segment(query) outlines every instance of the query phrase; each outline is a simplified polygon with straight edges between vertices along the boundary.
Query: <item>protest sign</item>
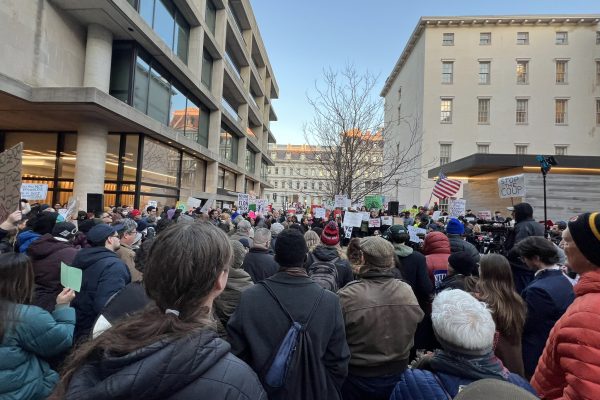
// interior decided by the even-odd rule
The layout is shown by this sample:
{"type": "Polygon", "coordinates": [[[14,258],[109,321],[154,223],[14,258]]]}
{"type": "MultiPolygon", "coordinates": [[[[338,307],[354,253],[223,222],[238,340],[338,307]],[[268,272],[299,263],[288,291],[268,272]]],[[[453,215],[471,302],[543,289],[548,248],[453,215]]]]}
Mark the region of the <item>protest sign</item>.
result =
{"type": "Polygon", "coordinates": [[[489,210],[485,211],[480,211],[477,213],[477,217],[482,220],[486,220],[487,221],[492,220],[492,212],[489,210]]]}
{"type": "Polygon", "coordinates": [[[189,209],[201,207],[201,200],[193,197],[188,197],[187,202],[187,206],[189,209]]]}
{"type": "Polygon", "coordinates": [[[345,238],[350,239],[352,235],[352,226],[345,226],[344,228],[344,232],[345,238]]]}
{"type": "Polygon", "coordinates": [[[267,212],[266,211],[267,205],[267,200],[265,199],[257,199],[256,202],[256,212],[263,213],[267,212]]]}
{"type": "Polygon", "coordinates": [[[441,211],[434,211],[433,216],[432,214],[432,219],[437,222],[440,217],[442,213],[441,211]]]}
{"type": "Polygon", "coordinates": [[[521,197],[525,196],[526,190],[525,183],[524,174],[514,176],[502,177],[498,179],[499,196],[502,198],[521,197]]]}
{"type": "Polygon", "coordinates": [[[186,205],[185,203],[181,201],[177,201],[176,205],[176,209],[178,209],[185,213],[186,210],[186,205]]]}
{"type": "Polygon", "coordinates": [[[23,143],[20,143],[15,146],[1,153],[0,154],[0,204],[4,211],[0,217],[0,222],[2,222],[7,218],[9,214],[19,209],[21,196],[20,189],[21,183],[22,163],[23,143]]]}
{"type": "Polygon", "coordinates": [[[410,241],[415,243],[419,243],[423,241],[419,236],[420,235],[424,235],[428,232],[424,229],[415,227],[411,225],[410,224],[407,228],[409,235],[409,239],[410,241]]]}
{"type": "Polygon", "coordinates": [[[257,200],[255,195],[251,194],[249,194],[248,201],[248,210],[256,212],[257,210],[257,200]]]}
{"type": "Polygon", "coordinates": [[[381,227],[381,222],[380,218],[370,218],[369,221],[369,228],[377,228],[381,227]]]}
{"type": "Polygon", "coordinates": [[[45,200],[47,196],[48,188],[48,184],[40,184],[22,183],[20,191],[22,199],[33,200],[45,200]]]}
{"type": "Polygon", "coordinates": [[[247,213],[249,210],[249,195],[240,193],[239,195],[238,193],[238,212],[241,213],[247,213]]]}
{"type": "Polygon", "coordinates": [[[68,218],[67,213],[68,210],[64,208],[57,210],[58,214],[63,218],[63,220],[68,222],[68,218]]]}
{"type": "Polygon", "coordinates": [[[157,208],[158,206],[158,201],[153,200],[149,200],[151,201],[148,201],[147,207],[151,207],[150,206],[157,208]]]}
{"type": "Polygon", "coordinates": [[[346,208],[350,208],[352,205],[352,200],[348,198],[346,198],[345,201],[345,206],[346,208]]]}
{"type": "Polygon", "coordinates": [[[63,262],[61,262],[60,282],[63,287],[71,289],[79,293],[81,289],[82,277],[82,271],[81,269],[69,266],[63,262]]]}
{"type": "Polygon", "coordinates": [[[65,220],[73,219],[73,220],[77,218],[78,212],[79,201],[75,198],[70,198],[68,201],[67,206],[67,210],[65,218],[65,220]]]}
{"type": "Polygon", "coordinates": [[[360,227],[362,222],[362,216],[360,213],[352,212],[346,212],[344,216],[343,226],[357,227],[360,227]]]}
{"type": "Polygon", "coordinates": [[[205,202],[200,211],[202,213],[207,213],[208,209],[213,205],[215,199],[215,195],[211,195],[206,202],[205,202]]]}
{"type": "Polygon", "coordinates": [[[368,195],[370,196],[365,196],[364,205],[368,210],[374,209],[378,210],[383,208],[383,203],[382,196],[378,195],[368,195]]]}
{"type": "Polygon", "coordinates": [[[455,199],[449,201],[448,212],[449,216],[452,217],[458,217],[462,215],[464,215],[466,208],[466,200],[462,199],[455,199]]]}
{"type": "Polygon", "coordinates": [[[386,226],[390,226],[394,224],[394,217],[392,216],[382,216],[381,219],[381,225],[386,226]]]}
{"type": "Polygon", "coordinates": [[[404,225],[404,219],[403,217],[399,217],[395,216],[394,218],[393,216],[393,225],[404,225]]]}
{"type": "Polygon", "coordinates": [[[364,212],[359,212],[361,215],[362,221],[368,221],[370,218],[370,214],[371,213],[367,212],[362,211],[364,212]]]}
{"type": "Polygon", "coordinates": [[[326,215],[326,211],[325,208],[315,208],[314,211],[314,217],[316,218],[320,218],[324,219],[326,215]]]}
{"type": "Polygon", "coordinates": [[[344,195],[335,195],[334,207],[337,208],[342,208],[346,207],[346,196],[344,195]]]}

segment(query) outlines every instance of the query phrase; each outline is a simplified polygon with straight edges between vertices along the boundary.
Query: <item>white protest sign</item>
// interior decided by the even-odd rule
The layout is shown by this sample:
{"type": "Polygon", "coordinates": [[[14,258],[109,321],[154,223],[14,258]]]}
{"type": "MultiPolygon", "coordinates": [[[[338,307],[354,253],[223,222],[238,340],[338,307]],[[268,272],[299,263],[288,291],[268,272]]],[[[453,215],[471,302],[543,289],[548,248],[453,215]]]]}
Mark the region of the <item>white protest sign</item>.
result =
{"type": "Polygon", "coordinates": [[[187,201],[186,205],[187,203],[188,208],[197,208],[201,206],[201,200],[197,199],[193,197],[188,197],[187,201]]]}
{"type": "Polygon", "coordinates": [[[415,243],[419,243],[423,240],[418,237],[419,232],[420,233],[425,233],[427,232],[423,229],[414,227],[415,226],[409,225],[407,228],[409,235],[409,240],[415,243]]]}
{"type": "Polygon", "coordinates": [[[257,199],[256,202],[256,212],[264,213],[266,212],[267,204],[268,204],[266,199],[257,199]]]}
{"type": "Polygon", "coordinates": [[[314,211],[314,216],[315,218],[319,218],[324,219],[326,215],[326,211],[325,208],[315,208],[314,211]]]}
{"type": "Polygon", "coordinates": [[[525,196],[526,191],[525,184],[524,174],[514,176],[502,177],[498,179],[499,196],[502,198],[520,197],[525,196]]]}
{"type": "Polygon", "coordinates": [[[249,195],[240,193],[239,195],[238,193],[238,212],[241,213],[245,213],[249,211],[249,203],[250,205],[249,199],[249,195]]]}
{"type": "Polygon", "coordinates": [[[369,220],[369,228],[377,228],[381,227],[381,220],[378,218],[372,218],[370,219],[369,220]]]}
{"type": "Polygon", "coordinates": [[[381,225],[389,225],[389,226],[393,225],[393,216],[382,216],[381,219],[381,225]]]}
{"type": "Polygon", "coordinates": [[[211,207],[214,202],[215,198],[215,195],[211,195],[202,207],[200,211],[202,213],[207,213],[208,210],[210,206],[211,207]]]}
{"type": "Polygon", "coordinates": [[[370,218],[370,213],[368,212],[362,211],[364,212],[360,212],[360,213],[362,217],[362,221],[368,221],[370,218]]]}
{"type": "Polygon", "coordinates": [[[344,195],[335,195],[335,199],[334,206],[336,208],[341,208],[346,207],[346,196],[344,195]]]}
{"type": "Polygon", "coordinates": [[[432,219],[437,222],[440,217],[442,213],[441,211],[434,211],[433,216],[432,214],[432,219]]]}
{"type": "Polygon", "coordinates": [[[29,200],[45,200],[47,196],[48,188],[48,184],[37,184],[23,183],[20,190],[21,194],[21,198],[29,200]]]}
{"type": "Polygon", "coordinates": [[[157,208],[158,206],[158,202],[153,200],[149,200],[151,201],[148,201],[147,207],[151,207],[150,206],[157,208]]]}
{"type": "Polygon", "coordinates": [[[486,211],[480,211],[477,213],[477,217],[482,220],[486,220],[487,221],[492,220],[492,212],[488,210],[486,211]]]}
{"type": "Polygon", "coordinates": [[[464,214],[466,209],[466,200],[462,199],[457,199],[453,200],[449,201],[448,213],[450,217],[458,217],[464,214]]]}
{"type": "Polygon", "coordinates": [[[360,227],[362,222],[362,216],[360,213],[352,212],[346,212],[344,216],[344,218],[343,225],[349,227],[360,227]]]}
{"type": "Polygon", "coordinates": [[[351,199],[347,198],[345,200],[345,206],[346,208],[350,208],[352,206],[352,202],[351,199]]]}

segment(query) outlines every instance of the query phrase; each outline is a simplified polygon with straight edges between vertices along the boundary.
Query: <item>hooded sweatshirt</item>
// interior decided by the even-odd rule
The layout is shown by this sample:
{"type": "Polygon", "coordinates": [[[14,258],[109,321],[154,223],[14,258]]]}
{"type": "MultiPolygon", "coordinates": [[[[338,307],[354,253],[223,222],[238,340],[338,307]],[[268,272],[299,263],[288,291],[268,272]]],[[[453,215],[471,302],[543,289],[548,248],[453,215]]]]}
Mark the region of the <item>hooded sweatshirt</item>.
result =
{"type": "Polygon", "coordinates": [[[426,259],[424,255],[415,251],[410,247],[404,244],[394,243],[395,252],[400,262],[399,270],[401,271],[402,279],[406,281],[412,288],[422,308],[426,310],[426,304],[428,304],[433,291],[433,286],[431,280],[429,279],[426,259]]]}

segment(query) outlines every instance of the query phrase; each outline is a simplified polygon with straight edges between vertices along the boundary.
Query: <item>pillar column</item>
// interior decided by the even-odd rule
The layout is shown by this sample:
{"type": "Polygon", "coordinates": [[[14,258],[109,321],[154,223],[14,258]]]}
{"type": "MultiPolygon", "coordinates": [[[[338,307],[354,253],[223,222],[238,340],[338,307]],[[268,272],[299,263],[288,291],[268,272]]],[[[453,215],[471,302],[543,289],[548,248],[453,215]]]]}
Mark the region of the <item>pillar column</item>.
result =
{"type": "Polygon", "coordinates": [[[206,193],[217,193],[218,173],[218,162],[214,161],[215,162],[208,162],[206,174],[206,193]]]}
{"type": "Polygon", "coordinates": [[[107,93],[109,93],[112,52],[112,33],[103,26],[96,24],[90,24],[88,27],[86,47],[85,63],[83,85],[85,87],[95,87],[107,93]]]}
{"type": "Polygon", "coordinates": [[[188,65],[189,69],[199,78],[201,77],[203,51],[204,33],[202,26],[197,26],[190,29],[190,38],[189,42],[188,65]]]}
{"type": "Polygon", "coordinates": [[[79,128],[77,134],[77,141],[75,173],[73,195],[79,202],[81,210],[87,211],[87,193],[104,193],[105,167],[106,156],[108,141],[108,131],[104,125],[94,122],[85,122],[79,128]]]}

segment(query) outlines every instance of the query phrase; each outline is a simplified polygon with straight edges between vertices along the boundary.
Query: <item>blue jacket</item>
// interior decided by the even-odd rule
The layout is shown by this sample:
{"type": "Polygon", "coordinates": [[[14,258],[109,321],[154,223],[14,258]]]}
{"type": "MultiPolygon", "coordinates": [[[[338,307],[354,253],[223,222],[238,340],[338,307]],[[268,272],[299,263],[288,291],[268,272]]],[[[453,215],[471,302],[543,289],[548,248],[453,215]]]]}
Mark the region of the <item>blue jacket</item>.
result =
{"type": "Polygon", "coordinates": [[[42,359],[56,356],[70,349],[72,345],[75,320],[75,310],[70,307],[57,308],[52,314],[36,306],[32,306],[17,304],[11,312],[15,317],[8,320],[9,324],[0,345],[0,399],[45,399],[53,390],[60,376],[51,369],[47,362],[42,359]]]}
{"type": "Polygon", "coordinates": [[[18,249],[20,253],[26,253],[27,250],[31,243],[41,237],[42,235],[33,231],[29,230],[30,231],[25,231],[21,233],[17,236],[18,249]]]}
{"type": "Polygon", "coordinates": [[[534,279],[522,292],[522,296],[527,306],[527,316],[522,337],[522,351],[526,376],[531,376],[534,372],[544,348],[551,329],[573,301],[575,296],[573,286],[560,270],[543,270],[534,279]]]}
{"type": "Polygon", "coordinates": [[[73,266],[83,270],[81,291],[73,302],[77,317],[75,335],[76,340],[89,333],[96,319],[111,296],[118,292],[128,284],[131,280],[130,272],[118,255],[104,247],[93,247],[80,250],[73,261],[73,266]]]}
{"type": "MultiPolygon", "coordinates": [[[[458,394],[460,387],[465,386],[473,382],[475,380],[459,377],[444,373],[434,373],[428,370],[416,369],[407,369],[403,374],[401,379],[396,385],[389,400],[448,400],[448,393],[452,399],[458,394]]],[[[507,381],[516,385],[528,391],[533,394],[537,394],[527,381],[512,372],[507,381]]]]}

